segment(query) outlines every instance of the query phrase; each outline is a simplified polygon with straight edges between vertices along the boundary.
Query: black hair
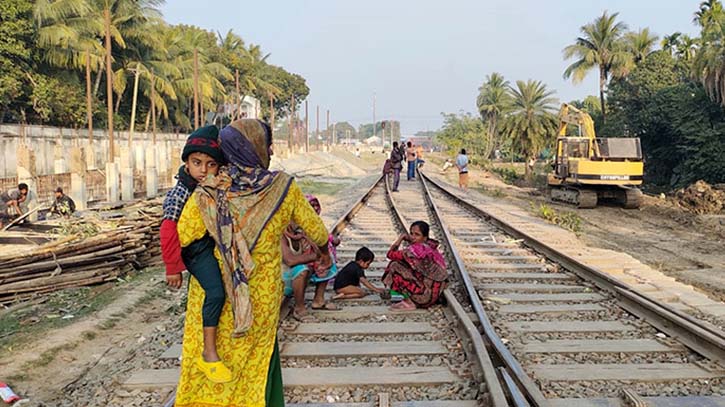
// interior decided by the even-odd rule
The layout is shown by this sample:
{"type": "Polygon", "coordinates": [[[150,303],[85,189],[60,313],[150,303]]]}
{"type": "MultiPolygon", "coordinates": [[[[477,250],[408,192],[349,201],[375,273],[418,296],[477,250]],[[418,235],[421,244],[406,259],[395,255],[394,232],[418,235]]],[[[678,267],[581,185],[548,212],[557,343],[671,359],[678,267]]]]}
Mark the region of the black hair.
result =
{"type": "Polygon", "coordinates": [[[411,224],[410,229],[417,226],[421,232],[424,237],[428,238],[429,236],[429,231],[430,229],[429,224],[424,221],[418,220],[420,221],[416,221],[411,224]]]}
{"type": "Polygon", "coordinates": [[[355,261],[358,262],[356,261],[370,262],[374,260],[374,254],[371,250],[366,247],[361,247],[363,248],[358,249],[355,256],[355,261]]]}
{"type": "Polygon", "coordinates": [[[461,154],[465,155],[466,153],[466,152],[465,148],[462,148],[460,152],[461,154]]]}
{"type": "Polygon", "coordinates": [[[399,142],[395,141],[393,143],[393,148],[397,148],[398,147],[398,143],[399,142]]]}
{"type": "Polygon", "coordinates": [[[412,147],[412,142],[410,141],[408,141],[407,144],[408,147],[412,147]]]}
{"type": "Polygon", "coordinates": [[[28,185],[25,183],[22,183],[18,184],[18,190],[29,190],[28,185]]]}

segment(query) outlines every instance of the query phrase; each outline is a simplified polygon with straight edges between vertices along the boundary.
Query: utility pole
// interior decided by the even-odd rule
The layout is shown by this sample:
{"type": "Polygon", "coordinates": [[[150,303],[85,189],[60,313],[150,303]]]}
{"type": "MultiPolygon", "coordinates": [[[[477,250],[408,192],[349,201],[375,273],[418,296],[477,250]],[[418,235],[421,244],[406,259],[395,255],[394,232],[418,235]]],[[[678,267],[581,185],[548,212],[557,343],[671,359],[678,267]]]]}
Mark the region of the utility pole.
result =
{"type": "Polygon", "coordinates": [[[132,100],[131,118],[130,123],[130,127],[128,139],[128,146],[130,150],[132,148],[132,144],[135,126],[135,118],[137,102],[138,92],[138,86],[140,77],[141,67],[140,62],[136,64],[136,69],[134,75],[135,77],[134,82],[134,86],[132,100]]]}
{"type": "Polygon", "coordinates": [[[316,126],[315,141],[315,145],[318,151],[319,149],[319,105],[317,105],[316,108],[316,126]]]}
{"type": "Polygon", "coordinates": [[[309,101],[305,100],[305,152],[309,152],[309,125],[308,106],[308,102],[309,101]]]}
{"type": "Polygon", "coordinates": [[[376,95],[374,92],[373,101],[373,137],[377,136],[376,135],[376,95]]]}
{"type": "Polygon", "coordinates": [[[113,129],[113,73],[111,65],[111,49],[110,26],[111,22],[110,13],[110,7],[107,0],[106,2],[106,6],[104,10],[105,30],[106,66],[107,92],[108,125],[109,145],[109,162],[111,163],[115,162],[114,140],[113,129]]]}
{"type": "Polygon", "coordinates": [[[326,111],[326,135],[327,133],[326,142],[326,143],[329,148],[331,135],[330,132],[330,112],[328,108],[326,111]]]}
{"type": "Polygon", "coordinates": [[[194,97],[193,101],[194,105],[194,125],[195,129],[200,128],[199,121],[199,96],[198,59],[198,52],[196,48],[194,48],[193,55],[193,77],[194,97]]]}

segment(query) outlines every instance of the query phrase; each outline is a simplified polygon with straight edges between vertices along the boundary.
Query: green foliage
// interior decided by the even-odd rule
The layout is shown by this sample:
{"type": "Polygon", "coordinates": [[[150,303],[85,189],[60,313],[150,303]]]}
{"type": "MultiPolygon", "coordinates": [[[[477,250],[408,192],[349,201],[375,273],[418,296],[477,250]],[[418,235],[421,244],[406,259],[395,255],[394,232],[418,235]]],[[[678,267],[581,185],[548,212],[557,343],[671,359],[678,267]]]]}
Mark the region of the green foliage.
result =
{"type": "Polygon", "coordinates": [[[581,232],[581,226],[582,220],[580,216],[574,212],[566,211],[560,212],[549,206],[543,203],[538,206],[531,202],[531,208],[533,213],[537,216],[551,223],[578,234],[581,232]]]}
{"type": "Polygon", "coordinates": [[[469,113],[449,114],[443,113],[444,123],[441,129],[436,136],[437,142],[447,146],[449,153],[458,153],[462,148],[466,149],[467,154],[472,161],[480,160],[484,160],[488,158],[489,147],[486,127],[482,121],[477,117],[469,113]]]}
{"type": "MultiPolygon", "coordinates": [[[[385,134],[385,139],[386,143],[390,142],[391,127],[392,127],[393,141],[399,141],[401,136],[400,127],[400,122],[393,120],[385,120],[385,127],[383,130],[383,121],[376,122],[376,126],[375,133],[378,137],[382,137],[384,130],[385,134]]],[[[373,136],[373,123],[367,123],[359,125],[358,133],[358,137],[363,140],[373,136]]]]}
{"type": "Polygon", "coordinates": [[[32,45],[32,23],[30,19],[30,14],[32,10],[32,3],[27,0],[4,0],[0,5],[0,55],[0,124],[5,117],[5,111],[13,106],[17,109],[20,105],[13,102],[23,96],[24,92],[23,86],[26,79],[23,70],[28,67],[32,45]]]}
{"type": "Polygon", "coordinates": [[[63,81],[59,78],[44,75],[40,74],[32,75],[32,91],[30,96],[32,109],[36,115],[35,117],[42,123],[47,123],[75,127],[83,124],[85,120],[85,98],[82,91],[82,87],[77,83],[63,81]]]}
{"type": "Polygon", "coordinates": [[[483,120],[487,123],[486,142],[487,149],[484,152],[485,157],[488,158],[496,144],[500,144],[498,136],[500,126],[499,119],[511,109],[512,97],[509,91],[509,82],[505,80],[501,74],[495,72],[486,78],[486,82],[479,88],[479,95],[477,99],[477,106],[483,120]]]}
{"type": "MultiPolygon", "coordinates": [[[[530,80],[526,82],[517,80],[516,88],[511,88],[513,100],[511,111],[505,118],[501,131],[502,135],[511,141],[511,147],[515,153],[522,155],[528,160],[534,158],[546,148],[552,145],[556,135],[557,123],[556,117],[551,113],[557,100],[553,97],[554,91],[548,90],[544,84],[539,81],[530,80]]],[[[530,166],[526,165],[527,180],[530,175],[530,166]]]]}
{"type": "Polygon", "coordinates": [[[507,167],[491,167],[490,171],[498,175],[505,183],[509,184],[513,184],[517,181],[521,179],[521,178],[515,169],[507,167]]]}

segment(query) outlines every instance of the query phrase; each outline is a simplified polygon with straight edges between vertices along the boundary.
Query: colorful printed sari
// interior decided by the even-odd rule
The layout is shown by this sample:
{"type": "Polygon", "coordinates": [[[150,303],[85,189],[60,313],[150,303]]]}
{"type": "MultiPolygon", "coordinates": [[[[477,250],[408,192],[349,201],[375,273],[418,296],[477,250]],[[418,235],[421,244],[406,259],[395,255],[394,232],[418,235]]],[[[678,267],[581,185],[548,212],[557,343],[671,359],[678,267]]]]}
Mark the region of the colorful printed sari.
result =
{"type": "Polygon", "coordinates": [[[388,265],[383,275],[383,283],[389,288],[405,295],[419,307],[423,308],[428,307],[436,303],[447,285],[448,275],[445,260],[442,255],[437,249],[438,242],[429,238],[426,242],[413,244],[402,250],[389,250],[387,257],[392,260],[388,265]]]}

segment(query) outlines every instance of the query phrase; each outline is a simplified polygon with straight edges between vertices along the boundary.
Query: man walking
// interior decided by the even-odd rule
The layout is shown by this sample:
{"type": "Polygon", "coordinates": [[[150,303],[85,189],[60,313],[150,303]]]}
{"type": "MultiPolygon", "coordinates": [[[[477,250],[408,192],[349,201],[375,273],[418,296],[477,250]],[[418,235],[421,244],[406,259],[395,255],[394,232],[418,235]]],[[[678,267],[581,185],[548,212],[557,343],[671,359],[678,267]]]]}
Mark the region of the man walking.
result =
{"type": "Polygon", "coordinates": [[[393,192],[397,192],[399,184],[400,178],[400,174],[402,167],[403,154],[401,150],[397,141],[394,141],[392,150],[390,156],[390,161],[393,172],[393,192]]]}

